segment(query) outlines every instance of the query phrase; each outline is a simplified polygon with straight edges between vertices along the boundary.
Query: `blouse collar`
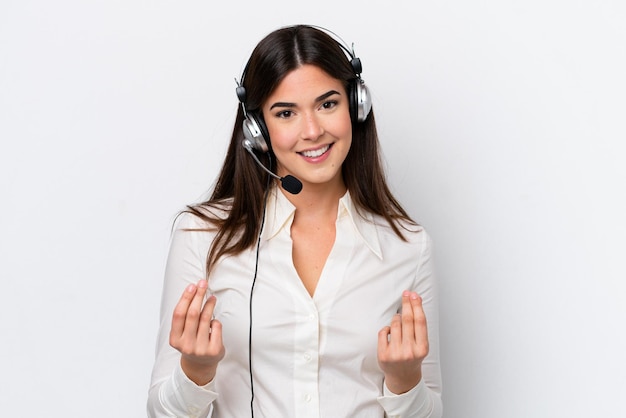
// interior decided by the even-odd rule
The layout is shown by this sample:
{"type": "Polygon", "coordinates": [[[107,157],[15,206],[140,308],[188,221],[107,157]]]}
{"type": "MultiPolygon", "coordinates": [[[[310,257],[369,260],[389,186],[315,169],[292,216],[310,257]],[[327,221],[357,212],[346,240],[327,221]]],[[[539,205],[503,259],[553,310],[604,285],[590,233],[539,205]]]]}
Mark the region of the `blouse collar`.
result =
{"type": "MultiPolygon", "coordinates": [[[[375,220],[371,213],[364,211],[359,212],[350,195],[348,190],[339,201],[338,214],[338,219],[346,215],[354,227],[357,235],[378,258],[382,259],[382,253],[375,220]]],[[[269,240],[274,238],[281,230],[290,228],[292,223],[296,208],[277,187],[272,187],[267,198],[267,205],[264,225],[262,235],[263,240],[269,240]]]]}

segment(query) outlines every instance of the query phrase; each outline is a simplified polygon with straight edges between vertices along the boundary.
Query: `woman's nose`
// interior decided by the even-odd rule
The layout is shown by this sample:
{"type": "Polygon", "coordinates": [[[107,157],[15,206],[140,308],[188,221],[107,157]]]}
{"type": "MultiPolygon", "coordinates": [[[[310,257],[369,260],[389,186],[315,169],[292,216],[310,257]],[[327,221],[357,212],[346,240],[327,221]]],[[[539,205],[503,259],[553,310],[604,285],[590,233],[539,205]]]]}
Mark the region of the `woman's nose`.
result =
{"type": "Polygon", "coordinates": [[[324,132],[321,122],[315,115],[311,114],[312,115],[307,115],[303,118],[302,131],[302,135],[303,139],[313,140],[317,140],[324,132]]]}

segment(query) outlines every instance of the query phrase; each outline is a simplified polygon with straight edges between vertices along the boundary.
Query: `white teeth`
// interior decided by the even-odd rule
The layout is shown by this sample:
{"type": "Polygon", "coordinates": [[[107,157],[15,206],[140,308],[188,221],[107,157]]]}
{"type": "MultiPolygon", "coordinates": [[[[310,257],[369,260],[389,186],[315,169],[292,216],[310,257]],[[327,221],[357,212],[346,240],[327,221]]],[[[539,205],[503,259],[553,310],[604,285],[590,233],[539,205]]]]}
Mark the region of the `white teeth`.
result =
{"type": "Polygon", "coordinates": [[[301,152],[301,156],[302,155],[309,158],[313,158],[318,157],[324,154],[330,147],[330,145],[327,145],[317,150],[307,151],[305,151],[301,152]]]}

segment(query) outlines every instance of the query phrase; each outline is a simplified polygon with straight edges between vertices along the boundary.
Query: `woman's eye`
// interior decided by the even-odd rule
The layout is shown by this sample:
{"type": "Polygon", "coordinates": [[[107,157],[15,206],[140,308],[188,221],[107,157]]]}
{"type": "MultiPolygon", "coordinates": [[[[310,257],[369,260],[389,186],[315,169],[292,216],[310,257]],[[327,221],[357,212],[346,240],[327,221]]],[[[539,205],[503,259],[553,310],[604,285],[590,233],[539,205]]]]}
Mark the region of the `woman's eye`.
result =
{"type": "Polygon", "coordinates": [[[330,109],[337,105],[337,101],[327,101],[322,104],[322,108],[326,109],[330,109]]]}
{"type": "Polygon", "coordinates": [[[276,116],[280,118],[288,118],[293,115],[291,110],[284,110],[277,113],[276,116]]]}

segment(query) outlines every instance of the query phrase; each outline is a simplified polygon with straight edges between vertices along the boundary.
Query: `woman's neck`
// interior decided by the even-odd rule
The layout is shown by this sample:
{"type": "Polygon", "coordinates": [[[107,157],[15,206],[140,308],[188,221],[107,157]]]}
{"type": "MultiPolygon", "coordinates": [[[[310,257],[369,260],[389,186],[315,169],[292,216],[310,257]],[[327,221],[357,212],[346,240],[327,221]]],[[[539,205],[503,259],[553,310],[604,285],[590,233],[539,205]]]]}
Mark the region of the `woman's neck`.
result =
{"type": "Polygon", "coordinates": [[[286,198],[296,207],[296,216],[301,218],[320,217],[336,217],[339,200],[345,195],[347,189],[342,180],[331,184],[305,184],[301,192],[295,195],[285,192],[281,187],[281,192],[285,194],[286,198]]]}

